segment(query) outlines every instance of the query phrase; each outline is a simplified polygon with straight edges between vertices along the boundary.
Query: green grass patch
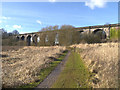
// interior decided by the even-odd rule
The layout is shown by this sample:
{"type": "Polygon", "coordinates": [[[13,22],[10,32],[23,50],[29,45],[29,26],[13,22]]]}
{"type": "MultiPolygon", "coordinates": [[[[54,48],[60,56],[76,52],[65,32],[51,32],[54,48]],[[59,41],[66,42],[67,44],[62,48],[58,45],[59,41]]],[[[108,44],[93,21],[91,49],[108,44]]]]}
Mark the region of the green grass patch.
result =
{"type": "Polygon", "coordinates": [[[49,63],[49,67],[44,68],[41,70],[39,76],[38,74],[38,78],[37,82],[33,82],[26,85],[23,85],[17,88],[34,88],[38,86],[51,72],[51,71],[55,69],[55,68],[65,57],[68,51],[67,50],[63,52],[59,57],[59,58],[56,59],[58,60],[52,61],[53,62],[49,63]]]}
{"type": "Polygon", "coordinates": [[[70,57],[69,55],[68,61],[67,61],[64,69],[59,76],[57,81],[52,85],[52,88],[91,88],[91,82],[90,84],[91,79],[93,76],[94,75],[90,72],[89,71],[82,60],[80,56],[77,52],[73,52],[72,50],[70,57]]]}
{"type": "Polygon", "coordinates": [[[111,41],[113,39],[118,39],[119,36],[120,38],[120,30],[112,28],[110,31],[110,37],[111,41]]]}

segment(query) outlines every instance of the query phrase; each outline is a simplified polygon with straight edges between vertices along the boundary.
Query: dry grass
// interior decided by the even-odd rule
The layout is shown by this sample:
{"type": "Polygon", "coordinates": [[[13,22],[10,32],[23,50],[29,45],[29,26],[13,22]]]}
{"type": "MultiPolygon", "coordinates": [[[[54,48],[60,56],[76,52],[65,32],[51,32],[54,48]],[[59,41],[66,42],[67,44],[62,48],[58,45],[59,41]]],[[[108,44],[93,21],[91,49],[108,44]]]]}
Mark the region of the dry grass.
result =
{"type": "Polygon", "coordinates": [[[75,47],[79,48],[83,50],[80,52],[83,59],[86,64],[90,70],[91,71],[97,74],[94,76],[97,78],[99,82],[98,81],[95,85],[95,83],[93,83],[93,87],[96,88],[117,88],[118,86],[118,43],[102,43],[98,44],[86,44],[72,45],[71,47],[77,46],[75,47]]]}
{"type": "Polygon", "coordinates": [[[3,74],[3,78],[1,79],[3,79],[2,83],[3,81],[3,86],[6,87],[14,87],[19,86],[23,84],[27,84],[28,83],[33,82],[37,79],[36,78],[42,67],[42,65],[43,65],[50,62],[50,59],[47,57],[54,57],[58,56],[58,53],[61,53],[64,49],[65,51],[65,47],[60,47],[56,46],[52,47],[36,47],[32,46],[30,47],[24,47],[17,49],[9,49],[10,47],[6,50],[2,52],[2,64],[3,74]]]}

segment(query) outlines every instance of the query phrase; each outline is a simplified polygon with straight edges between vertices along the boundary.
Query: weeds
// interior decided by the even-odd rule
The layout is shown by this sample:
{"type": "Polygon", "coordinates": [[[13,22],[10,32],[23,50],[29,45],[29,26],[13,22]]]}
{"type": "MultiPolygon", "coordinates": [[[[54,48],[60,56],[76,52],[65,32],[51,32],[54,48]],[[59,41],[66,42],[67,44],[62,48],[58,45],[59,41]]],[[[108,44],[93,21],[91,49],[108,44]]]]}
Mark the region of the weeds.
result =
{"type": "Polygon", "coordinates": [[[48,67],[42,69],[39,74],[36,81],[28,84],[26,85],[24,85],[17,88],[32,88],[36,87],[46,78],[57,65],[63,60],[66,55],[68,51],[67,50],[63,52],[59,57],[59,58],[56,59],[58,60],[55,60],[49,63],[48,66],[48,67]]]}

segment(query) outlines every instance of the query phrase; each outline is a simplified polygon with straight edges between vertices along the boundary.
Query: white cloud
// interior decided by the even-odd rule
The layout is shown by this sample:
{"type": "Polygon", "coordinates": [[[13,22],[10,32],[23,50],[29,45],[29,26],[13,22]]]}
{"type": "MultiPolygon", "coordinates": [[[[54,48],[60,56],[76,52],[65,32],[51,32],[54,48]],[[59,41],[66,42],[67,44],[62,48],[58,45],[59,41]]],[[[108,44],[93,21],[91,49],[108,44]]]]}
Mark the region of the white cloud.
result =
{"type": "Polygon", "coordinates": [[[7,20],[12,18],[10,17],[8,17],[2,16],[2,19],[7,20]]]}
{"type": "Polygon", "coordinates": [[[37,20],[35,21],[41,25],[43,23],[39,20],[37,20]]]}
{"type": "Polygon", "coordinates": [[[21,27],[21,25],[13,25],[13,28],[16,29],[20,29],[21,27]]]}
{"type": "Polygon", "coordinates": [[[56,2],[56,0],[49,0],[49,2],[56,2]]]}
{"type": "Polygon", "coordinates": [[[94,9],[96,7],[101,8],[105,7],[107,0],[90,0],[85,2],[85,6],[87,6],[91,8],[92,9],[94,9]]]}
{"type": "Polygon", "coordinates": [[[1,24],[3,22],[1,21],[0,21],[1,24]]]}
{"type": "Polygon", "coordinates": [[[5,25],[5,27],[9,27],[9,25],[5,25]]]}

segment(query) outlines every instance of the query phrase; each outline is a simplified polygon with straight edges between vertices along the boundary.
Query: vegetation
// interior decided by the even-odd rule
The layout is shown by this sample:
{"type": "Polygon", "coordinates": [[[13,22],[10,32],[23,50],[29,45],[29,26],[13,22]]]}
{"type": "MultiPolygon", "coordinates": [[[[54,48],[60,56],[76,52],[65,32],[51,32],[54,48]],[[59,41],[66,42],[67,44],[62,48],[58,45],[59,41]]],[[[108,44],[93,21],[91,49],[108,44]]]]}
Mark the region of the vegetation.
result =
{"type": "MultiPolygon", "coordinates": [[[[62,46],[70,45],[73,44],[73,43],[78,42],[79,38],[78,37],[79,37],[79,35],[78,36],[77,35],[75,36],[76,33],[78,32],[77,32],[74,30],[74,26],[71,25],[62,25],[62,26],[55,25],[55,26],[48,26],[41,29],[40,32],[42,31],[42,33],[39,33],[39,36],[40,36],[40,42],[37,45],[40,45],[40,46],[52,46],[55,45],[55,39],[56,39],[56,36],[58,34],[58,38],[57,38],[58,41],[60,46],[61,45],[62,46]],[[77,36],[78,39],[76,39],[76,36],[77,36]],[[45,31],[44,33],[43,31],[45,31]],[[46,41],[47,38],[47,41],[46,41]],[[74,37],[75,37],[75,38],[74,37]]],[[[80,34],[79,32],[78,34],[80,34]]]]}
{"type": "Polygon", "coordinates": [[[102,42],[102,40],[100,36],[95,34],[84,34],[83,38],[82,38],[84,42],[89,43],[89,44],[92,43],[98,43],[102,42]]]}
{"type": "Polygon", "coordinates": [[[42,69],[39,74],[38,76],[38,80],[35,82],[31,82],[30,84],[21,86],[17,88],[32,88],[36,87],[46,78],[57,65],[63,60],[66,55],[68,51],[67,50],[65,51],[59,56],[60,57],[55,60],[49,63],[48,67],[42,69]]]}
{"type": "Polygon", "coordinates": [[[64,25],[60,26],[56,25],[54,26],[48,26],[41,29],[40,31],[45,31],[58,30],[70,30],[76,27],[72,26],[73,25],[64,25]]]}
{"type": "MultiPolygon", "coordinates": [[[[53,26],[48,26],[44,28],[41,29],[42,32],[39,32],[38,35],[40,37],[40,41],[39,42],[35,44],[31,42],[31,45],[44,46],[51,46],[55,45],[56,36],[57,34],[59,35],[57,39],[59,43],[59,45],[64,46],[70,46],[68,45],[83,43],[83,42],[86,43],[100,43],[104,41],[103,38],[104,40],[106,36],[104,35],[106,34],[101,31],[98,31],[94,33],[88,34],[81,34],[81,32],[79,32],[73,28],[75,28],[76,27],[69,25],[62,25],[61,27],[57,25],[53,26]]],[[[2,45],[7,45],[12,46],[16,45],[21,46],[27,45],[28,44],[24,41],[20,39],[20,40],[15,39],[14,35],[16,35],[20,33],[16,30],[15,29],[12,33],[8,33],[3,29],[1,29],[2,33],[2,45]]],[[[110,31],[110,40],[117,40],[119,35],[118,35],[120,32],[120,30],[114,29],[112,28],[110,31]]]]}
{"type": "Polygon", "coordinates": [[[71,30],[75,28],[74,26],[70,25],[62,25],[60,28],[60,30],[71,30]]]}
{"type": "Polygon", "coordinates": [[[16,30],[12,30],[14,31],[8,33],[3,27],[1,30],[0,28],[0,34],[2,37],[2,39],[8,38],[9,36],[18,35],[20,33],[16,30]]]}
{"type": "Polygon", "coordinates": [[[71,57],[69,57],[64,69],[61,73],[59,77],[58,76],[58,80],[52,85],[52,88],[90,88],[90,86],[91,88],[90,81],[93,76],[94,75],[90,72],[88,70],[84,64],[80,56],[77,52],[73,52],[73,50],[71,54],[70,56],[71,57]]]}
{"type": "Polygon", "coordinates": [[[55,42],[56,35],[58,34],[58,38],[57,38],[59,42],[59,45],[64,46],[66,46],[77,43],[80,43],[80,33],[74,30],[75,29],[69,30],[65,30],[67,29],[63,30],[59,30],[47,31],[37,34],[40,36],[40,43],[39,41],[38,45],[43,46],[53,46],[55,42]],[[46,37],[48,37],[48,41],[46,42],[45,38],[46,40],[46,37]]]}
{"type": "Polygon", "coordinates": [[[110,31],[110,40],[118,40],[118,38],[120,35],[120,30],[118,29],[112,28],[110,31]]]}
{"type": "Polygon", "coordinates": [[[5,46],[9,46],[20,45],[20,43],[18,43],[15,37],[14,36],[14,35],[18,35],[20,33],[16,30],[12,30],[14,31],[8,33],[5,29],[1,28],[3,29],[0,29],[0,35],[2,38],[2,45],[5,46]]]}
{"type": "MultiPolygon", "coordinates": [[[[73,29],[69,30],[63,29],[64,30],[60,30],[46,31],[41,33],[41,32],[37,34],[40,36],[40,40],[37,44],[37,46],[51,46],[55,45],[56,34],[57,35],[58,33],[58,37],[57,39],[59,43],[60,46],[68,46],[74,44],[78,44],[84,41],[84,42],[89,43],[97,43],[101,42],[101,36],[100,38],[99,33],[95,34],[86,34],[82,35],[80,32],[76,31],[73,29]]],[[[22,46],[27,45],[26,42],[20,39],[20,40],[15,39],[15,38],[16,37],[12,36],[11,35],[11,39],[9,38],[4,39],[3,44],[4,45],[14,45],[12,46],[17,45],[22,46]],[[12,37],[13,37],[15,37],[13,39],[12,37]]],[[[32,43],[30,44],[34,46],[34,43],[32,43]]]]}

